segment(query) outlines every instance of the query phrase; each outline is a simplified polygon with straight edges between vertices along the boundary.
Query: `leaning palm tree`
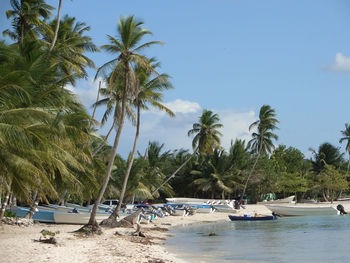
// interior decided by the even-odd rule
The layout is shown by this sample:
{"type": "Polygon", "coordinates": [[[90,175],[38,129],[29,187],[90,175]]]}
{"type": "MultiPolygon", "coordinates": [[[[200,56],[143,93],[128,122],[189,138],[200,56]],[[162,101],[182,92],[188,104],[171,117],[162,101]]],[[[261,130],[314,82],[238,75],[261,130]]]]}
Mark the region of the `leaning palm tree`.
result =
{"type": "Polygon", "coordinates": [[[142,49],[157,44],[162,44],[158,41],[153,41],[144,43],[139,45],[144,36],[152,34],[149,30],[142,28],[143,22],[136,19],[132,16],[119,19],[118,28],[118,37],[107,36],[112,44],[102,46],[103,49],[112,54],[117,54],[117,57],[106,63],[98,69],[96,76],[108,74],[108,87],[114,87],[119,81],[121,78],[123,82],[121,86],[122,90],[121,103],[121,111],[117,122],[118,126],[116,135],[114,141],[107,167],[106,175],[103,181],[99,192],[93,207],[88,225],[92,226],[95,230],[98,225],[95,218],[96,216],[97,208],[102,198],[107,186],[111,173],[118,147],[119,141],[124,124],[127,100],[134,97],[138,94],[137,86],[133,80],[136,80],[131,66],[136,63],[146,68],[151,68],[148,59],[143,55],[139,53],[142,49]]]}
{"type": "MultiPolygon", "coordinates": [[[[138,140],[139,136],[140,126],[140,116],[141,110],[149,110],[149,103],[152,107],[167,112],[171,117],[175,116],[173,112],[168,108],[161,103],[163,98],[162,91],[172,88],[172,86],[168,79],[169,79],[169,76],[165,74],[157,75],[155,78],[151,79],[151,72],[150,71],[139,66],[137,66],[135,70],[136,76],[138,80],[139,90],[137,95],[134,100],[135,105],[137,113],[136,128],[136,132],[132,151],[128,161],[128,165],[127,169],[125,173],[122,189],[120,194],[118,206],[107,220],[101,222],[101,225],[113,225],[116,221],[123,202],[128,180],[130,173],[134,160],[138,140]]],[[[155,69],[158,65],[158,63],[153,63],[152,65],[155,69]]],[[[150,61],[151,63],[155,60],[151,59],[150,61]]]]}
{"type": "Polygon", "coordinates": [[[241,198],[241,202],[245,194],[248,183],[250,178],[261,155],[266,155],[272,152],[274,148],[273,141],[278,139],[278,136],[271,131],[278,129],[276,125],[280,121],[274,117],[276,117],[275,110],[268,105],[263,105],[260,110],[259,115],[259,119],[251,124],[248,129],[250,130],[256,127],[257,131],[252,133],[252,138],[248,143],[247,147],[253,150],[251,151],[256,154],[256,159],[248,176],[244,186],[243,191],[241,198]]]}
{"type": "Polygon", "coordinates": [[[344,137],[342,137],[339,141],[339,143],[343,143],[341,142],[345,141],[347,142],[345,150],[348,152],[349,156],[348,164],[347,166],[346,177],[349,171],[350,165],[350,126],[347,122],[345,125],[345,130],[341,131],[341,132],[344,137]]]}
{"type": "Polygon", "coordinates": [[[224,126],[218,122],[220,121],[218,114],[213,114],[213,112],[209,110],[204,109],[198,123],[194,123],[192,129],[188,131],[188,136],[195,135],[192,142],[192,146],[194,150],[192,155],[177,169],[158,187],[152,192],[152,196],[162,187],[172,179],[170,178],[174,178],[179,171],[198,153],[201,154],[213,154],[215,149],[220,147],[220,137],[223,135],[217,130],[224,126]]]}
{"type": "Polygon", "coordinates": [[[59,4],[58,6],[56,22],[54,34],[53,39],[51,43],[50,48],[49,50],[51,51],[55,45],[57,38],[59,28],[60,24],[60,17],[62,4],[62,0],[59,0],[59,4]]]}

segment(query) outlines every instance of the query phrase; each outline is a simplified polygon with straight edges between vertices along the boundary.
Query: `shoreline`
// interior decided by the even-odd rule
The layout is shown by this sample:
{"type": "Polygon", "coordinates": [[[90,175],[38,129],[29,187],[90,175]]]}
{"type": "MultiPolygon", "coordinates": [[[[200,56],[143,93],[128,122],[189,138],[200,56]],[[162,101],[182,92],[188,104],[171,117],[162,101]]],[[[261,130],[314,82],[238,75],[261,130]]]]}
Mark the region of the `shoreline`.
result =
{"type": "MultiPolygon", "coordinates": [[[[86,263],[112,262],[125,263],[129,262],[142,263],[188,263],[177,255],[169,252],[165,245],[165,240],[170,236],[168,232],[169,228],[183,226],[196,223],[200,223],[224,221],[229,221],[228,217],[229,213],[216,212],[211,214],[203,213],[197,213],[191,216],[171,216],[159,218],[148,224],[141,224],[143,232],[147,238],[123,235],[115,235],[116,230],[120,233],[125,233],[134,231],[134,229],[128,228],[103,228],[103,235],[95,235],[91,237],[81,237],[72,232],[80,228],[80,225],[38,224],[27,227],[13,226],[4,224],[0,225],[0,257],[3,263],[28,262],[31,263],[43,262],[52,263],[67,262],[86,263]],[[40,231],[44,229],[55,232],[56,231],[61,231],[56,237],[59,245],[45,244],[32,241],[41,237],[40,231]]],[[[271,211],[267,209],[263,204],[256,205],[247,205],[245,209],[239,209],[235,215],[252,214],[257,213],[263,215],[270,215],[271,211]]],[[[347,212],[350,208],[350,202],[336,202],[344,205],[347,212]]]]}
{"type": "MultiPolygon", "coordinates": [[[[158,218],[149,224],[141,224],[143,232],[147,238],[128,236],[124,235],[120,236],[113,234],[117,231],[121,233],[131,232],[135,229],[127,228],[112,228],[114,229],[103,228],[103,235],[95,235],[91,237],[81,237],[72,232],[80,228],[80,225],[43,224],[39,223],[32,226],[25,227],[6,225],[4,224],[0,225],[0,257],[3,263],[26,262],[34,263],[41,262],[57,263],[62,262],[92,263],[105,262],[133,262],[137,263],[152,262],[186,263],[183,259],[178,258],[177,255],[170,253],[165,246],[165,241],[169,236],[168,232],[169,228],[196,223],[213,222],[227,220],[230,213],[221,213],[217,212],[212,214],[202,213],[197,213],[191,216],[170,216],[162,218],[158,218]],[[45,244],[32,241],[41,237],[40,230],[46,229],[53,232],[61,231],[56,237],[59,245],[45,244]]],[[[261,205],[248,205],[246,209],[242,209],[236,214],[257,212],[258,213],[270,213],[268,209],[261,205]]]]}

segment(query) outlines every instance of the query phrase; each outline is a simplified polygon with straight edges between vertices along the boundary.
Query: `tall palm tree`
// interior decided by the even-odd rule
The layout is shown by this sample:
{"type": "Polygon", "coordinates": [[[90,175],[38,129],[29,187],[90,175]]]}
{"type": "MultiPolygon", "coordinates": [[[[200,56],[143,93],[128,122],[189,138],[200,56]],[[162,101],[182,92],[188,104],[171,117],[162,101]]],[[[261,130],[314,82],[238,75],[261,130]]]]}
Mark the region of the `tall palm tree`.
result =
{"type": "Polygon", "coordinates": [[[192,144],[193,149],[198,149],[200,154],[213,154],[214,150],[220,146],[220,137],[223,135],[217,130],[224,126],[218,122],[220,121],[218,114],[213,114],[213,112],[209,110],[203,110],[203,111],[198,123],[194,123],[192,129],[188,132],[188,136],[195,135],[193,139],[192,144]]]}
{"type": "Polygon", "coordinates": [[[278,136],[271,131],[278,129],[276,125],[279,123],[279,120],[275,118],[276,116],[275,110],[268,105],[263,105],[260,110],[259,115],[259,119],[251,124],[249,127],[249,130],[256,128],[257,131],[252,133],[252,139],[248,143],[247,147],[252,149],[252,150],[256,155],[256,159],[248,176],[244,186],[240,202],[244,197],[247,186],[250,178],[261,155],[266,155],[272,152],[274,148],[273,141],[278,139],[278,136]]]}
{"type": "Polygon", "coordinates": [[[60,24],[60,16],[62,4],[62,0],[59,0],[59,3],[57,13],[56,23],[53,39],[51,43],[50,48],[49,50],[51,51],[55,45],[57,38],[59,28],[60,24]]]}
{"type": "Polygon", "coordinates": [[[55,39],[55,46],[52,46],[54,36],[52,31],[55,29],[58,22],[54,20],[48,25],[49,29],[45,31],[43,38],[52,57],[59,62],[59,73],[66,77],[74,86],[76,78],[86,78],[87,76],[86,68],[95,68],[94,62],[86,56],[85,52],[97,52],[98,49],[93,42],[91,37],[84,34],[91,29],[85,23],[77,22],[75,18],[66,15],[60,22],[60,26],[56,36],[57,42],[55,39]]]}
{"type": "MultiPolygon", "coordinates": [[[[130,173],[134,160],[138,140],[139,136],[140,126],[140,116],[141,110],[149,110],[149,103],[152,107],[167,112],[171,117],[175,116],[172,111],[162,104],[162,100],[163,96],[162,91],[172,88],[172,86],[168,79],[169,79],[169,76],[165,74],[157,75],[155,78],[151,79],[152,72],[144,68],[137,66],[135,70],[136,76],[138,80],[139,90],[134,100],[135,105],[137,113],[136,128],[136,132],[132,151],[128,161],[128,165],[127,169],[125,173],[124,180],[120,196],[118,205],[114,211],[108,219],[108,220],[101,222],[101,225],[108,224],[114,224],[110,221],[116,222],[124,197],[128,180],[130,173]]],[[[160,64],[156,63],[152,63],[155,59],[150,59],[153,68],[155,68],[160,64]]]]}
{"type": "Polygon", "coordinates": [[[195,135],[192,142],[192,146],[194,150],[192,155],[165,180],[164,179],[163,183],[152,192],[152,195],[156,193],[159,189],[169,182],[171,178],[175,177],[178,172],[199,152],[201,154],[213,154],[214,150],[220,146],[220,137],[222,134],[217,130],[224,126],[218,122],[220,121],[218,114],[213,114],[213,112],[209,110],[204,109],[198,123],[194,123],[192,129],[188,131],[188,136],[195,135]]]}
{"type": "Polygon", "coordinates": [[[347,167],[346,176],[347,176],[349,171],[350,165],[350,125],[347,123],[345,123],[345,130],[341,131],[341,132],[344,137],[342,137],[339,141],[339,143],[347,142],[345,149],[348,153],[349,154],[349,158],[347,167]]]}
{"type": "Polygon", "coordinates": [[[40,19],[47,19],[51,14],[50,10],[54,9],[51,5],[46,4],[44,0],[11,0],[10,2],[13,10],[7,10],[6,15],[8,19],[12,18],[12,23],[13,31],[7,30],[3,31],[3,35],[6,35],[22,44],[24,38],[26,34],[30,34],[31,38],[37,38],[37,31],[44,31],[39,27],[44,27],[47,25],[40,19]]]}
{"type": "Polygon", "coordinates": [[[98,69],[96,76],[108,73],[108,86],[111,87],[118,83],[118,78],[123,80],[123,83],[121,87],[123,90],[121,100],[121,112],[117,121],[118,126],[107,168],[106,175],[102,183],[100,190],[93,207],[88,225],[99,228],[95,218],[96,216],[97,208],[102,198],[108,183],[111,173],[119,142],[120,137],[124,124],[126,112],[126,105],[127,101],[130,97],[134,98],[138,91],[134,81],[135,79],[134,73],[132,69],[132,64],[136,63],[146,68],[151,68],[148,59],[143,55],[139,53],[144,48],[149,47],[155,44],[162,44],[158,41],[152,41],[141,44],[140,43],[143,37],[152,33],[149,30],[142,28],[143,22],[136,19],[132,16],[119,19],[118,28],[118,37],[107,36],[112,44],[104,45],[101,48],[112,54],[117,54],[117,57],[106,63],[98,69]],[[120,76],[120,71],[123,74],[120,76]]]}

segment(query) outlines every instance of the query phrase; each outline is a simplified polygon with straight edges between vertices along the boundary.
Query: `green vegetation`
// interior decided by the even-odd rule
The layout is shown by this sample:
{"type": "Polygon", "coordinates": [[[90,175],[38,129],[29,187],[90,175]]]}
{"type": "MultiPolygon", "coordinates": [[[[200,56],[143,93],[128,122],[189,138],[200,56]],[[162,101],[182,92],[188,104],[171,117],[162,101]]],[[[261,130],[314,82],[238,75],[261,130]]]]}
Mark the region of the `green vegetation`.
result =
{"type": "MultiPolygon", "coordinates": [[[[152,107],[173,116],[172,111],[163,105],[163,93],[172,87],[169,74],[159,73],[159,64],[156,59],[147,57],[142,53],[144,49],[163,42],[155,41],[142,42],[152,34],[141,21],[132,16],[119,18],[117,33],[115,37],[108,35],[109,44],[103,45],[100,49],[113,55],[112,59],[97,69],[96,75],[105,85],[100,84],[99,95],[94,107],[103,107],[105,111],[102,120],[94,120],[71,92],[64,87],[76,84],[79,79],[86,77],[88,68],[95,68],[94,62],[88,58],[88,52],[99,51],[88,34],[90,27],[65,14],[61,19],[59,10],[56,18],[52,18],[51,12],[54,8],[48,5],[42,0],[11,0],[13,9],[6,12],[13,28],[3,31],[4,36],[10,37],[13,43],[0,42],[0,195],[2,202],[0,218],[4,215],[7,204],[16,199],[20,203],[31,207],[28,217],[32,216],[38,203],[62,203],[66,200],[80,204],[95,203],[89,225],[98,227],[95,218],[97,206],[103,198],[121,199],[124,203],[149,200],[153,202],[164,201],[164,197],[179,196],[203,198],[235,198],[247,195],[252,202],[260,201],[262,196],[272,192],[279,198],[294,194],[300,199],[307,198],[332,201],[348,191],[348,174],[350,161],[345,161],[342,154],[336,146],[326,143],[320,145],[318,151],[313,151],[313,158],[307,159],[297,148],[275,145],[278,137],[275,133],[279,122],[276,111],[268,105],[261,106],[258,120],[251,124],[252,139],[248,142],[236,139],[226,151],[220,144],[222,126],[219,116],[210,110],[203,110],[202,114],[187,135],[193,138],[193,154],[183,148],[170,150],[161,142],[150,142],[145,153],[137,153],[137,143],[140,135],[141,113],[152,107]],[[135,127],[134,145],[130,145],[131,152],[126,160],[117,155],[118,145],[126,121],[130,121],[135,127]],[[112,124],[106,136],[98,136],[99,122],[105,126],[107,118],[112,118],[112,124]],[[116,133],[112,147],[107,144],[107,139],[115,128],[116,133]]],[[[340,143],[347,142],[346,150],[350,155],[350,127],[345,123],[345,130],[341,132],[340,143]]],[[[106,224],[116,219],[121,203],[106,224]]]]}

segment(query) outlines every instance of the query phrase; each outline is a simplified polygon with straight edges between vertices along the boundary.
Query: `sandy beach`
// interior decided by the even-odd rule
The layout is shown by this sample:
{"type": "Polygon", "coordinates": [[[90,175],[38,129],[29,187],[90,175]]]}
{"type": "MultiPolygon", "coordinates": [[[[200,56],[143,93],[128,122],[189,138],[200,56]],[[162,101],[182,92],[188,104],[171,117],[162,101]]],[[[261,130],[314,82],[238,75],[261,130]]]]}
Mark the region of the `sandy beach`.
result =
{"type": "MultiPolygon", "coordinates": [[[[133,229],[122,228],[108,229],[103,229],[103,234],[90,237],[83,237],[72,233],[80,227],[77,225],[65,225],[43,224],[39,223],[28,227],[24,227],[5,225],[0,225],[0,254],[1,262],[5,263],[24,262],[48,262],[52,263],[65,262],[89,263],[108,262],[138,262],[142,263],[147,262],[171,262],[184,263],[184,261],[169,253],[164,246],[165,239],[169,237],[168,228],[181,225],[228,220],[228,213],[214,213],[210,214],[198,213],[192,216],[183,217],[177,216],[171,216],[157,219],[149,224],[142,224],[142,230],[147,238],[121,235],[115,235],[116,231],[124,233],[133,231],[133,229]],[[40,231],[44,229],[61,232],[57,236],[58,245],[45,244],[33,241],[39,239],[41,235],[40,231]]],[[[252,214],[256,213],[264,215],[272,214],[264,205],[247,205],[245,209],[239,210],[237,214],[252,214]]],[[[342,205],[349,211],[350,203],[347,202],[342,205]]]]}
{"type": "MultiPolygon", "coordinates": [[[[170,227],[195,223],[206,222],[211,222],[223,220],[228,220],[228,213],[213,213],[211,214],[199,213],[192,216],[183,217],[179,216],[170,216],[163,218],[159,218],[148,224],[142,224],[142,230],[147,238],[127,236],[120,236],[113,234],[117,231],[124,233],[133,231],[133,229],[103,229],[103,234],[90,237],[84,237],[78,236],[72,232],[80,228],[76,225],[35,224],[32,226],[26,227],[12,226],[4,224],[0,226],[0,254],[1,262],[5,263],[24,262],[57,262],[77,262],[81,263],[92,262],[174,262],[184,263],[174,255],[168,253],[164,246],[165,238],[170,235],[165,230],[170,227]],[[42,229],[46,229],[52,231],[61,231],[57,236],[58,245],[45,244],[32,241],[40,238],[42,229]]],[[[256,213],[267,214],[271,213],[263,205],[248,205],[246,209],[242,209],[239,213],[256,213]]]]}

